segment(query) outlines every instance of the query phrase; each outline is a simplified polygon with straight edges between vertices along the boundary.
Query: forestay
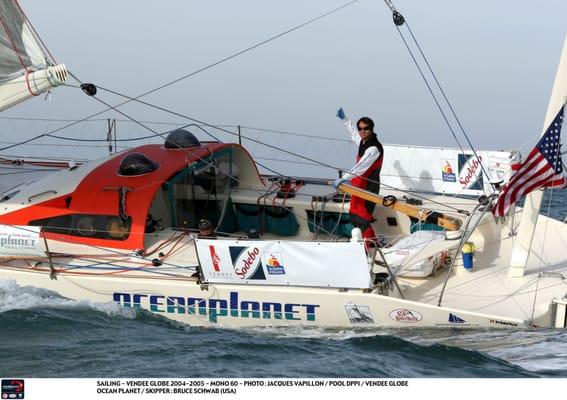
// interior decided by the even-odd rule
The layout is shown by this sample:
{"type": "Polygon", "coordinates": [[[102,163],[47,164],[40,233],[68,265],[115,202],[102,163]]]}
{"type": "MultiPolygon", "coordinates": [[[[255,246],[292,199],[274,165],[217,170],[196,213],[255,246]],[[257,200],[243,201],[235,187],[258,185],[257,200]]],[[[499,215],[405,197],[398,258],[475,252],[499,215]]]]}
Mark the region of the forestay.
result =
{"type": "Polygon", "coordinates": [[[205,282],[218,283],[315,287],[357,288],[366,290],[371,284],[371,277],[363,244],[358,242],[299,242],[222,240],[196,239],[196,246],[205,282]]]}

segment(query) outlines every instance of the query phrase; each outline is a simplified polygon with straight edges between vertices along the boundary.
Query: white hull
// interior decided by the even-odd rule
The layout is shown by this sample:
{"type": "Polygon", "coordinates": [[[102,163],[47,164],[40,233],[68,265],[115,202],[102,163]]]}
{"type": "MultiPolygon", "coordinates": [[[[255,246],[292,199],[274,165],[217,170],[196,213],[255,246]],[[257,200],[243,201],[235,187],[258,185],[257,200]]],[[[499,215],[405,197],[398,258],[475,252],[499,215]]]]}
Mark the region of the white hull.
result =
{"type": "Polygon", "coordinates": [[[65,297],[103,303],[111,302],[119,298],[119,304],[126,307],[138,307],[134,302],[136,295],[140,300],[139,307],[161,316],[193,326],[241,327],[250,326],[306,326],[351,328],[356,327],[379,327],[402,328],[412,327],[491,328],[517,328],[529,326],[524,320],[435,306],[372,293],[364,293],[360,290],[344,292],[325,289],[258,287],[231,285],[199,285],[196,281],[72,276],[61,276],[56,280],[50,280],[48,273],[19,272],[0,270],[0,279],[15,279],[20,286],[30,285],[54,291],[65,297]],[[167,307],[167,298],[182,298],[187,300],[186,306],[167,307]],[[270,311],[261,311],[265,306],[270,311]],[[255,309],[254,302],[259,308],[255,309]]]}
{"type": "MultiPolygon", "coordinates": [[[[559,250],[564,243],[566,225],[550,219],[541,217],[536,232],[536,241],[546,238],[546,245],[534,248],[525,276],[521,278],[508,278],[508,260],[513,239],[508,237],[508,226],[492,224],[481,225],[473,238],[479,246],[473,270],[467,271],[457,264],[450,275],[441,307],[438,303],[447,269],[443,268],[434,275],[426,278],[397,277],[397,281],[404,295],[401,299],[398,290],[392,286],[386,295],[380,295],[378,288],[354,289],[311,287],[288,287],[280,285],[266,285],[218,283],[201,283],[193,276],[195,266],[197,260],[192,238],[187,235],[179,245],[177,254],[161,266],[148,265],[151,260],[125,255],[111,257],[98,255],[91,249],[92,255],[78,258],[53,259],[58,279],[51,279],[47,259],[35,263],[22,260],[5,261],[0,268],[0,279],[13,279],[20,285],[45,288],[68,298],[102,303],[115,302],[124,307],[139,307],[155,314],[193,326],[217,326],[224,327],[293,325],[347,328],[363,327],[416,328],[486,328],[497,329],[533,327],[564,327],[564,313],[567,288],[562,277],[567,276],[567,256],[559,250]],[[558,310],[551,304],[555,301],[560,303],[558,310]],[[541,252],[546,255],[542,262],[541,252]]],[[[57,251],[56,243],[51,243],[52,251],[57,251]]],[[[162,251],[167,253],[170,247],[163,247],[162,251]]]]}

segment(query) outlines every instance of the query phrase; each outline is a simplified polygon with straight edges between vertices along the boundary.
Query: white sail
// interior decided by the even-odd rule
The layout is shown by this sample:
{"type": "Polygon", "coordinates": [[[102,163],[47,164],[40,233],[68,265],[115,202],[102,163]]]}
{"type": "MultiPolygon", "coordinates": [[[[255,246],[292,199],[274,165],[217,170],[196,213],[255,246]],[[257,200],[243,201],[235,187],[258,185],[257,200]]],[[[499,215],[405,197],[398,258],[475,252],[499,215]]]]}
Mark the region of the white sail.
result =
{"type": "Polygon", "coordinates": [[[65,65],[52,65],[35,36],[17,0],[1,0],[0,5],[0,110],[3,110],[37,95],[65,82],[67,78],[67,70],[65,65]]]}
{"type": "MultiPolygon", "coordinates": [[[[532,244],[543,197],[543,191],[534,191],[526,196],[520,224],[518,228],[518,235],[514,245],[509,271],[510,277],[520,277],[524,276],[526,264],[532,247],[532,244]]],[[[567,34],[564,40],[563,48],[552,91],[544,123],[542,136],[545,131],[563,105],[567,103],[567,34]]]]}

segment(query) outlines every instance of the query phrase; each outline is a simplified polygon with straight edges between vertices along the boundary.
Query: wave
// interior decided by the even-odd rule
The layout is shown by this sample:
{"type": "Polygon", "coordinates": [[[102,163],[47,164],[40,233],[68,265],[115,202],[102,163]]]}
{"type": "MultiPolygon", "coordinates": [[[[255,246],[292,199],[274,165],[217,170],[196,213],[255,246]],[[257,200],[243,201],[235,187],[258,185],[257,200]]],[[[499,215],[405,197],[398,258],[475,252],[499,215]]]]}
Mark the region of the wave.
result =
{"type": "Polygon", "coordinates": [[[555,330],[519,330],[515,331],[390,329],[371,328],[341,329],[306,327],[264,327],[231,329],[190,327],[141,310],[123,308],[113,303],[98,303],[71,300],[44,289],[18,286],[15,281],[0,280],[0,353],[10,360],[12,374],[16,365],[21,365],[21,371],[30,373],[30,363],[36,366],[36,376],[113,376],[128,365],[139,365],[129,372],[129,376],[290,377],[510,377],[567,376],[567,333],[555,330]],[[45,353],[51,359],[65,356],[65,363],[46,372],[41,372],[48,361],[36,355],[45,353]],[[84,370],[83,359],[98,362],[84,370]],[[191,369],[196,359],[200,361],[198,370],[191,369]],[[104,356],[97,352],[101,345],[105,348],[104,356]]]}
{"type": "MultiPolygon", "coordinates": [[[[351,330],[307,327],[274,327],[270,328],[246,328],[242,330],[252,334],[281,339],[313,339],[354,344],[378,351],[389,351],[393,348],[405,347],[410,353],[414,352],[420,355],[415,365],[420,365],[424,356],[431,357],[434,365],[436,356],[442,353],[449,363],[462,363],[469,370],[475,371],[480,375],[470,375],[465,371],[445,371],[446,376],[462,377],[471,376],[501,377],[506,376],[567,376],[567,334],[550,329],[499,330],[467,329],[463,330],[447,329],[416,329],[364,328],[351,330]],[[484,371],[476,371],[476,367],[469,365],[469,362],[482,364],[495,365],[495,370],[489,367],[484,371]]],[[[417,375],[428,376],[430,372],[423,370],[417,375]]],[[[434,375],[442,371],[437,370],[434,375]]]]}
{"type": "Polygon", "coordinates": [[[120,306],[113,302],[101,303],[86,301],[78,301],[65,298],[56,293],[45,289],[29,286],[22,287],[18,285],[15,280],[0,280],[0,314],[15,310],[25,310],[41,308],[62,309],[91,309],[105,314],[112,317],[117,316],[129,319],[136,318],[137,312],[135,309],[128,309],[120,306]]]}

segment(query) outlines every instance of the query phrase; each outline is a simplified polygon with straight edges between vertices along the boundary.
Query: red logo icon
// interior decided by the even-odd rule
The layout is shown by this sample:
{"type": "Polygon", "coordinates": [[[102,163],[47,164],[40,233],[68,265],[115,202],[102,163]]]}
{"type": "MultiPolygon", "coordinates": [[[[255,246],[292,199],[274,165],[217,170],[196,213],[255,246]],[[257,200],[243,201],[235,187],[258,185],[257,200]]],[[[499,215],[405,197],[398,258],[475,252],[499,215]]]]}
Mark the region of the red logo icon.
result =
{"type": "Polygon", "coordinates": [[[212,245],[210,245],[209,248],[213,266],[214,271],[216,272],[220,272],[220,267],[219,262],[220,264],[220,258],[216,253],[215,247],[212,245]]]}

